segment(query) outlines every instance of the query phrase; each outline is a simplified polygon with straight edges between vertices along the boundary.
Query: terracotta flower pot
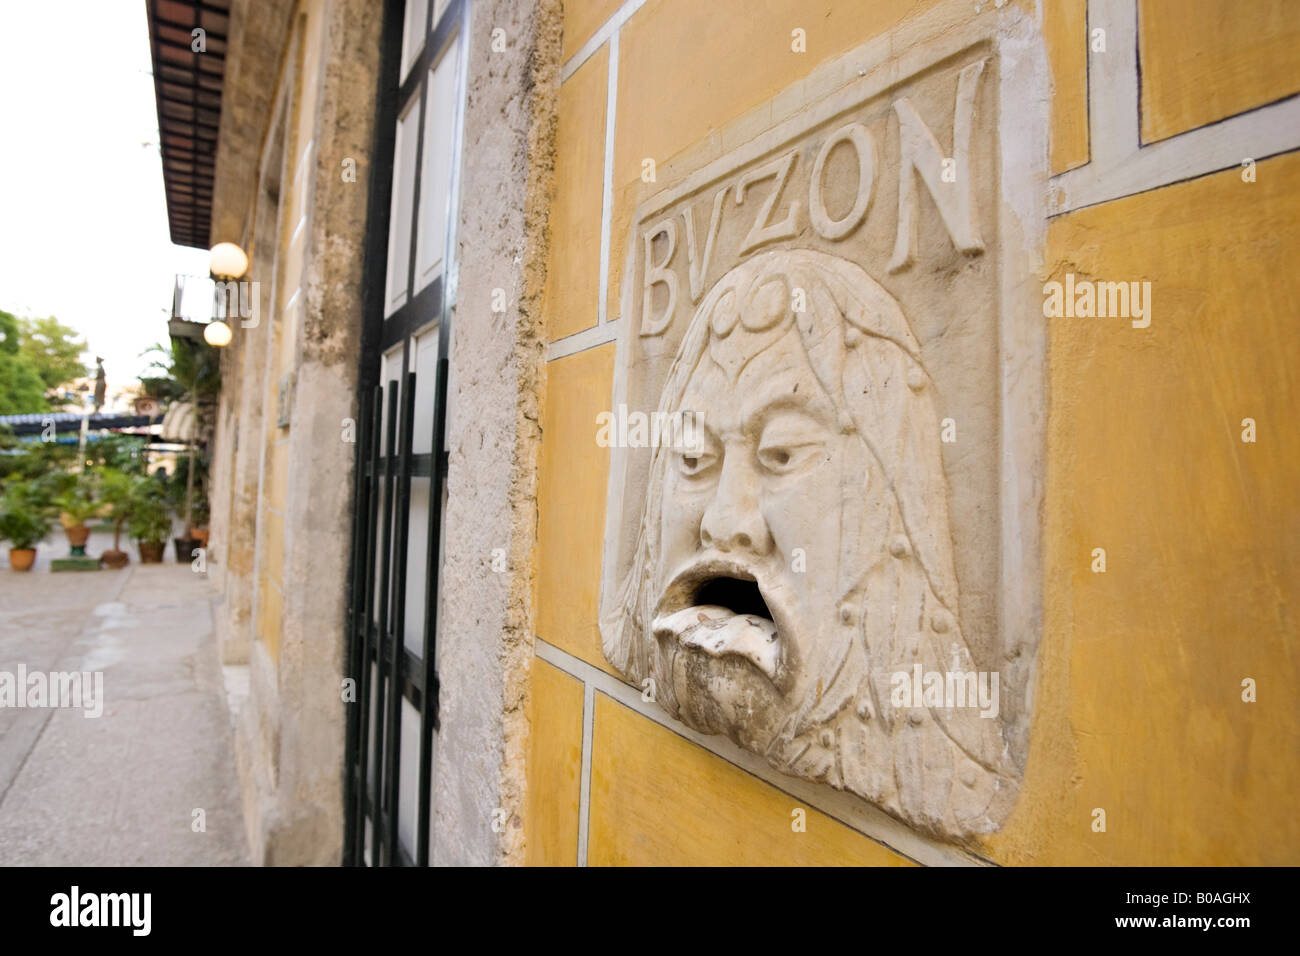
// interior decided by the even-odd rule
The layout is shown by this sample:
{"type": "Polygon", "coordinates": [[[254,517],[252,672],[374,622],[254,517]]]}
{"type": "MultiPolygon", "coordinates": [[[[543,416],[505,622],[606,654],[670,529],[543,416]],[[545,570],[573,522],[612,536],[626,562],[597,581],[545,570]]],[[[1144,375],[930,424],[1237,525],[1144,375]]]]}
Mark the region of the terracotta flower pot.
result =
{"type": "Polygon", "coordinates": [[[23,549],[17,548],[11,548],[9,551],[9,558],[11,569],[15,571],[29,571],[33,564],[36,556],[36,549],[32,548],[23,549]]]}
{"type": "Polygon", "coordinates": [[[196,542],[198,547],[206,548],[209,540],[209,529],[206,527],[193,527],[189,529],[189,536],[196,542]]]}
{"type": "Polygon", "coordinates": [[[110,549],[107,549],[101,553],[101,562],[107,567],[113,569],[119,569],[129,565],[129,555],[126,551],[110,549]]]}
{"type": "Polygon", "coordinates": [[[165,546],[163,542],[151,542],[139,541],[138,546],[140,554],[141,564],[162,563],[165,546]]]}
{"type": "Polygon", "coordinates": [[[71,546],[74,547],[83,547],[86,543],[90,534],[91,530],[88,525],[83,524],[72,526],[65,526],[65,533],[71,546]]]}

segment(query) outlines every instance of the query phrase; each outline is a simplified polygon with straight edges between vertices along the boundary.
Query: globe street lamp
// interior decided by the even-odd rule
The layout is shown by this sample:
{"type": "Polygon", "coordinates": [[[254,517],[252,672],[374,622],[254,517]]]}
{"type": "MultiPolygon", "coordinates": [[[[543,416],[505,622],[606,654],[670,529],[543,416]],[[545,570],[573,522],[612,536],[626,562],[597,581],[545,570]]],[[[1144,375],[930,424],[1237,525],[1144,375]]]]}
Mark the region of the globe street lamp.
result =
{"type": "MultiPolygon", "coordinates": [[[[236,243],[222,242],[215,245],[210,251],[210,274],[219,283],[238,281],[247,271],[249,264],[248,256],[236,243]]],[[[232,330],[226,319],[224,305],[204,329],[204,340],[213,347],[220,348],[227,346],[232,339],[232,330]]],[[[225,299],[219,289],[213,295],[218,302],[225,299]]]]}

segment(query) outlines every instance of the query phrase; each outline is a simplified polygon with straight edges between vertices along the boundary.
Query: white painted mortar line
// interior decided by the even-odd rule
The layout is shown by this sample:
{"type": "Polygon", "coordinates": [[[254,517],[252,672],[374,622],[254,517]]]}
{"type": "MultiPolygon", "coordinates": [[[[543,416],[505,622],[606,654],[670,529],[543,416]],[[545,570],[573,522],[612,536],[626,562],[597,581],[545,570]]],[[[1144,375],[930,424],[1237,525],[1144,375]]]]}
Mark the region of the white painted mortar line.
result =
{"type": "Polygon", "coordinates": [[[580,795],[577,864],[581,867],[587,866],[589,816],[590,812],[590,789],[594,711],[594,690],[591,683],[584,681],[583,710],[583,730],[580,787],[580,795]]]}
{"type": "Polygon", "coordinates": [[[1054,176],[1051,181],[1053,196],[1059,188],[1065,191],[1065,199],[1053,208],[1052,216],[1107,202],[1239,166],[1246,157],[1258,161],[1284,153],[1300,150],[1300,95],[1142,147],[1118,167],[1100,171],[1091,164],[1054,176]]]}
{"type": "Polygon", "coordinates": [[[1089,127],[1091,163],[1101,170],[1109,170],[1128,160],[1139,149],[1139,121],[1137,55],[1136,0],[1089,0],[1087,12],[1088,45],[1089,127]],[[1092,52],[1092,31],[1100,28],[1105,31],[1105,52],[1092,52]]]}
{"type": "Polygon", "coordinates": [[[552,361],[616,341],[621,320],[615,319],[554,341],[547,346],[546,361],[552,361]]]}
{"type": "Polygon", "coordinates": [[[585,687],[582,777],[579,829],[579,862],[585,866],[589,815],[593,701],[594,691],[598,690],[645,717],[771,785],[805,806],[811,807],[893,851],[918,863],[929,866],[980,866],[989,863],[959,848],[929,840],[855,796],[782,774],[772,769],[762,759],[743,750],[725,738],[703,735],[670,718],[657,704],[643,702],[640,691],[605,672],[537,637],[535,646],[537,656],[583,682],[585,687]]]}
{"type": "Polygon", "coordinates": [[[613,35],[640,9],[646,0],[627,0],[583,45],[562,67],[561,82],[565,82],[613,35]]]}
{"type": "Polygon", "coordinates": [[[1054,205],[1051,216],[1099,204],[1239,166],[1245,158],[1259,160],[1300,149],[1300,97],[1293,97],[1200,127],[1145,146],[1140,144],[1140,125],[1137,16],[1134,0],[1090,0],[1088,10],[1089,47],[1088,60],[1090,163],[1052,177],[1050,194],[1065,193],[1062,201],[1054,205]],[[1091,52],[1091,30],[1100,27],[1106,31],[1107,53],[1091,52]]]}
{"type": "Polygon", "coordinates": [[[617,96],[619,57],[619,31],[615,30],[610,38],[607,75],[607,105],[604,147],[601,234],[598,299],[598,325],[605,325],[608,319],[607,308],[612,222],[614,147],[617,112],[617,96]]]}

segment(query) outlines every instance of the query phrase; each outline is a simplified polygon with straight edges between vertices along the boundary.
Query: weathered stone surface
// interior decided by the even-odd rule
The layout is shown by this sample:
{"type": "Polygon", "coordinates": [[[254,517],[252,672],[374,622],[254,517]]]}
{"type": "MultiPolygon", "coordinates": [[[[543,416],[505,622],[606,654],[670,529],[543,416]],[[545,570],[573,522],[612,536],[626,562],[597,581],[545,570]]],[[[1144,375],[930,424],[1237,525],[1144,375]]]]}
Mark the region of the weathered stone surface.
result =
{"type": "Polygon", "coordinates": [[[211,242],[234,241],[245,232],[250,201],[258,185],[260,154],[276,90],[277,74],[294,5],[290,0],[233,0],[230,17],[231,29],[224,77],[216,170],[213,188],[213,207],[211,242]]]}
{"type": "Polygon", "coordinates": [[[241,221],[240,241],[253,257],[248,279],[259,284],[259,320],[236,328],[236,346],[224,368],[235,373],[223,393],[224,422],[215,453],[229,459],[217,472],[213,511],[229,508],[215,543],[225,594],[218,625],[224,662],[247,665],[250,693],[237,719],[237,755],[253,860],[270,864],[327,864],[340,859],[344,706],[341,697],[354,445],[345,439],[344,422],[356,416],[368,175],[346,180],[338,173],[345,156],[366,169],[374,132],[374,96],[378,81],[381,18],[363,0],[320,0],[304,7],[301,34],[288,44],[288,5],[239,5],[235,12],[239,56],[228,66],[226,88],[232,107],[223,118],[215,223],[241,221]],[[291,382],[278,409],[273,404],[281,381],[291,382]]]}
{"type": "Polygon", "coordinates": [[[282,623],[273,700],[278,698],[278,776],[274,815],[266,828],[265,859],[268,863],[334,863],[339,859],[342,833],[342,773],[345,717],[341,695],[346,611],[344,598],[348,564],[354,445],[343,441],[343,420],[355,415],[362,296],[361,278],[367,195],[364,181],[347,182],[338,174],[340,156],[364,157],[373,139],[373,93],[378,82],[380,23],[364,0],[333,0],[321,7],[323,44],[315,61],[320,71],[303,78],[317,88],[312,175],[308,195],[300,322],[289,325],[299,336],[292,346],[294,387],[286,484],[282,623]]]}
{"type": "Polygon", "coordinates": [[[435,864],[522,862],[528,671],[532,655],[532,555],[536,539],[536,460],[540,439],[538,410],[544,343],[542,309],[560,36],[560,4],[554,0],[522,5],[500,0],[472,5],[461,175],[457,255],[459,272],[449,384],[449,469],[439,621],[438,670],[442,688],[434,783],[433,857],[435,864]],[[509,305],[504,315],[491,312],[493,288],[505,289],[509,305]],[[490,563],[495,547],[506,550],[508,571],[495,574],[490,563]],[[487,40],[496,28],[505,31],[506,50],[494,53],[487,40]],[[506,824],[493,829],[494,810],[506,810],[506,824]]]}

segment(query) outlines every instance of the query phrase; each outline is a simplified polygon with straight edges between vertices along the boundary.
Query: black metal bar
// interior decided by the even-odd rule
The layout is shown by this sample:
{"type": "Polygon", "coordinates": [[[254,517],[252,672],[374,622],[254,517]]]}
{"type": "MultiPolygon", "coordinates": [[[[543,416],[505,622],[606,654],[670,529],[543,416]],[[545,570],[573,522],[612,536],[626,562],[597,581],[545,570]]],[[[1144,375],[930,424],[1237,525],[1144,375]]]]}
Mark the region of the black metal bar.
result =
{"type": "MultiPolygon", "coordinates": [[[[417,865],[401,845],[397,846],[397,859],[394,865],[404,867],[413,867],[417,865]]],[[[387,813],[382,808],[377,811],[385,827],[390,826],[387,813]]],[[[364,809],[368,813],[373,812],[367,802],[364,809]]]]}
{"type": "MultiPolygon", "coordinates": [[[[400,651],[402,674],[402,692],[408,701],[419,711],[424,689],[422,685],[424,669],[423,658],[404,646],[400,651]]],[[[381,638],[372,625],[370,637],[370,662],[378,662],[377,654],[381,649],[386,662],[391,669],[392,653],[392,631],[381,638]]]]}
{"type": "MultiPolygon", "coordinates": [[[[394,476],[392,450],[396,440],[398,380],[390,380],[387,389],[388,416],[384,431],[383,482],[382,552],[379,557],[380,565],[380,580],[378,614],[379,633],[385,633],[388,625],[390,582],[391,574],[394,476]]],[[[381,787],[386,769],[383,762],[384,746],[384,727],[383,722],[387,674],[385,660],[381,657],[378,663],[378,674],[374,689],[376,713],[375,740],[376,766],[372,794],[372,804],[380,805],[381,787]]],[[[377,816],[372,816],[371,862],[376,866],[380,865],[382,847],[379,820],[377,816]]]]}
{"type": "MultiPolygon", "coordinates": [[[[355,781],[355,802],[350,808],[356,823],[353,835],[352,863],[365,866],[366,823],[370,816],[367,791],[371,709],[373,691],[371,663],[375,649],[372,619],[375,584],[379,498],[379,449],[382,415],[382,392],[379,381],[379,345],[383,324],[387,247],[393,174],[393,162],[378,161],[370,164],[369,196],[364,244],[365,266],[362,278],[361,338],[357,369],[359,393],[371,395],[365,482],[367,488],[365,549],[356,570],[361,592],[354,596],[356,616],[362,628],[360,683],[357,705],[359,722],[355,769],[348,768],[355,781]]],[[[373,157],[393,157],[397,115],[394,92],[397,88],[404,0],[385,0],[381,41],[380,74],[375,92],[373,157]]],[[[378,864],[376,845],[370,863],[378,864]]]]}
{"type": "Polygon", "coordinates": [[[365,267],[362,280],[363,291],[362,346],[359,364],[359,382],[362,389],[378,384],[385,304],[387,265],[387,246],[390,222],[398,103],[397,97],[404,8],[403,0],[385,0],[380,74],[375,105],[375,139],[371,155],[377,158],[371,165],[365,246],[365,267]]]}
{"type": "Polygon", "coordinates": [[[359,716],[358,761],[360,786],[355,812],[358,817],[355,839],[354,858],[359,866],[365,863],[364,850],[366,814],[364,804],[370,741],[370,701],[373,690],[372,686],[370,660],[374,649],[371,643],[372,627],[371,620],[374,591],[379,499],[378,488],[379,439],[382,421],[382,389],[376,388],[371,391],[369,433],[367,441],[371,472],[368,479],[366,533],[364,563],[359,570],[362,586],[358,614],[363,631],[361,680],[358,701],[359,716]]]}
{"type": "Polygon", "coordinates": [[[418,261],[417,252],[419,246],[420,218],[423,164],[425,120],[428,96],[428,84],[423,81],[424,74],[420,74],[419,103],[417,117],[417,143],[415,159],[411,212],[411,228],[409,246],[407,253],[407,303],[413,299],[418,261]]]}
{"type": "Polygon", "coordinates": [[[367,426],[369,395],[364,392],[360,394],[356,428],[359,432],[354,460],[353,512],[352,533],[350,538],[349,573],[346,583],[345,604],[347,610],[345,659],[347,666],[345,674],[352,682],[352,699],[346,711],[346,726],[344,772],[344,835],[341,864],[348,867],[354,863],[353,855],[356,825],[354,778],[352,769],[356,765],[360,723],[359,692],[361,667],[369,667],[367,658],[363,655],[364,629],[356,609],[358,593],[364,586],[363,566],[358,555],[364,551],[368,505],[368,481],[364,466],[368,457],[367,441],[370,431],[367,426]]]}
{"type": "MultiPolygon", "coordinates": [[[[429,453],[412,453],[410,457],[409,473],[411,477],[430,477],[432,473],[433,456],[429,453]]],[[[80,417],[76,421],[69,423],[65,430],[75,430],[79,429],[80,417]]],[[[33,428],[33,433],[40,431],[39,421],[33,428]]]]}
{"type": "Polygon", "coordinates": [[[391,596],[393,621],[391,638],[392,658],[389,724],[387,733],[388,753],[385,761],[388,797],[386,804],[391,824],[387,832],[386,860],[391,864],[397,857],[400,774],[400,745],[402,714],[402,666],[404,662],[404,629],[407,552],[409,525],[410,480],[408,472],[415,401],[416,374],[411,372],[406,374],[401,399],[402,412],[399,447],[397,492],[395,504],[397,511],[397,538],[393,557],[394,567],[391,596]]]}
{"type": "Polygon", "coordinates": [[[441,274],[423,288],[385,319],[381,336],[381,351],[386,351],[413,334],[419,329],[441,314],[443,279],[441,274]]]}
{"type": "Polygon", "coordinates": [[[399,89],[399,100],[404,103],[408,101],[417,84],[421,83],[428,72],[440,58],[450,40],[460,25],[462,12],[454,1],[443,11],[438,23],[431,25],[432,33],[426,35],[425,42],[420,55],[411,66],[406,79],[399,89]]]}
{"type": "MultiPolygon", "coordinates": [[[[424,703],[421,713],[419,753],[417,843],[415,859],[418,865],[427,866],[429,861],[429,833],[432,733],[438,726],[438,709],[439,697],[435,664],[441,545],[442,502],[445,473],[436,465],[432,469],[430,481],[426,558],[425,605],[422,651],[424,703]]],[[[440,462],[444,445],[448,359],[440,356],[437,365],[435,392],[435,408],[431,458],[434,463],[440,462]]]]}

